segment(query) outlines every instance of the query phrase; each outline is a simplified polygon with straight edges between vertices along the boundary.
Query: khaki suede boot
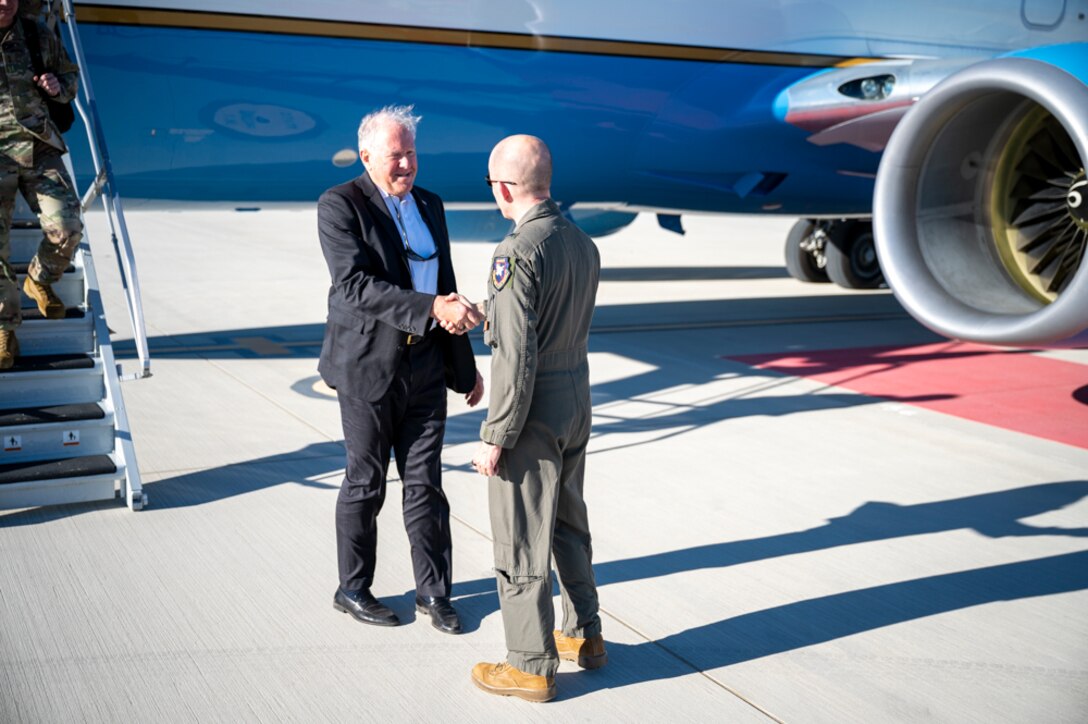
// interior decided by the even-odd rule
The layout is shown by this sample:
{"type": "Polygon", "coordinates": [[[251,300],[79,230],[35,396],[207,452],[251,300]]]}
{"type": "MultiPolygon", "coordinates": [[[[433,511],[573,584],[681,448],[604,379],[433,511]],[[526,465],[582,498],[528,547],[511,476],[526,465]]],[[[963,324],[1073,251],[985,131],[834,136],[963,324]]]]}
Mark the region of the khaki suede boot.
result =
{"type": "Polygon", "coordinates": [[[28,296],[35,301],[39,310],[46,319],[59,319],[65,317],[65,306],[52,289],[51,285],[37,282],[27,275],[22,289],[28,296]]]}
{"type": "Polygon", "coordinates": [[[604,666],[607,662],[607,655],[602,634],[585,639],[565,636],[560,630],[554,631],[554,637],[560,659],[575,662],[583,669],[596,669],[604,666]]]}
{"type": "Polygon", "coordinates": [[[14,364],[15,359],[19,354],[19,345],[14,330],[0,330],[0,370],[5,370],[11,368],[14,364]]]}
{"type": "Polygon", "coordinates": [[[544,702],[553,699],[557,693],[553,678],[525,673],[505,662],[496,664],[486,663],[477,663],[472,672],[472,678],[477,687],[491,694],[517,697],[532,702],[544,702]]]}

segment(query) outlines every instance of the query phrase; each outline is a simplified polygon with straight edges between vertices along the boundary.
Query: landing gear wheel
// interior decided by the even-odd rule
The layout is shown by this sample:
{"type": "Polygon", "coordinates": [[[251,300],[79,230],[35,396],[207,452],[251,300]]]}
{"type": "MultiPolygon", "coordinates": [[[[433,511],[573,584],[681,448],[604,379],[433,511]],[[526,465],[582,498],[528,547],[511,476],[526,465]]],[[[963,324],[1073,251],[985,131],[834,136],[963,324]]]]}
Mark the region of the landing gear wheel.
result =
{"type": "Polygon", "coordinates": [[[809,219],[800,219],[791,229],[787,237],[785,245],[785,260],[787,270],[791,277],[799,281],[817,283],[825,283],[829,281],[826,271],[820,266],[812,251],[803,247],[816,229],[816,223],[809,219]]]}
{"type": "Polygon", "coordinates": [[[879,287],[883,281],[883,275],[878,261],[871,223],[863,222],[846,222],[833,225],[828,232],[830,240],[825,249],[827,274],[831,281],[844,288],[851,289],[870,289],[879,287]]]}

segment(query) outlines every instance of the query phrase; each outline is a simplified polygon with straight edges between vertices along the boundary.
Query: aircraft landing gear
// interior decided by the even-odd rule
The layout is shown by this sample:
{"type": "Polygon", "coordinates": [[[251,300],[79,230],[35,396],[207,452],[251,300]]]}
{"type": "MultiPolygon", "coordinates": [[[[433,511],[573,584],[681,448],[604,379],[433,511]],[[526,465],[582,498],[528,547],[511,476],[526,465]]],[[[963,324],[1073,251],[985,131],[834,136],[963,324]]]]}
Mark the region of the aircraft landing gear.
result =
{"type": "Polygon", "coordinates": [[[785,259],[787,270],[791,277],[800,281],[826,284],[829,280],[826,270],[826,261],[824,250],[827,240],[826,234],[815,221],[808,219],[800,219],[791,229],[787,237],[785,248],[785,259]]]}
{"type": "Polygon", "coordinates": [[[884,280],[876,253],[871,221],[854,219],[832,220],[801,219],[792,228],[787,238],[785,252],[787,269],[793,278],[808,282],[822,282],[831,281],[846,289],[869,289],[879,287],[884,280]]]}
{"type": "Polygon", "coordinates": [[[853,289],[870,289],[879,287],[884,281],[883,274],[877,256],[871,221],[867,220],[850,220],[835,223],[834,233],[830,235],[831,242],[826,249],[828,277],[842,288],[853,289]]]}

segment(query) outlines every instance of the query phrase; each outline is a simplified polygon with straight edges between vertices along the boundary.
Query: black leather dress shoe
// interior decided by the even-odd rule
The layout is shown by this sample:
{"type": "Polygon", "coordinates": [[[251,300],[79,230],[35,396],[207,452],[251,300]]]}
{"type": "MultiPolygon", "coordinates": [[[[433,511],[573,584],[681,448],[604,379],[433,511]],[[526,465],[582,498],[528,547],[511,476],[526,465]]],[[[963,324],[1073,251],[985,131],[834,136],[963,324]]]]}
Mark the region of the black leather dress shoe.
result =
{"type": "Polygon", "coordinates": [[[417,595],[415,599],[417,612],[429,614],[433,626],[441,632],[452,634],[459,634],[463,631],[459,618],[448,597],[423,597],[417,595]]]}
{"type": "Polygon", "coordinates": [[[356,591],[346,591],[338,587],[334,596],[333,607],[337,610],[352,615],[355,619],[364,623],[383,626],[396,626],[400,623],[398,618],[394,612],[370,594],[369,590],[363,589],[356,591]]]}

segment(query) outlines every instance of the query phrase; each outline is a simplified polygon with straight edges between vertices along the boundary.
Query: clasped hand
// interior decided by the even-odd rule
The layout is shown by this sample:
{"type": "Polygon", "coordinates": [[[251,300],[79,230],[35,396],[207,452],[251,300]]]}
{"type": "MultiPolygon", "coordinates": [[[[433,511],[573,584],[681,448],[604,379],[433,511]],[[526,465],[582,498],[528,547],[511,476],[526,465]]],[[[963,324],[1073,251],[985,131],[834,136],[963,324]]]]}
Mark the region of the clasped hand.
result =
{"type": "Polygon", "coordinates": [[[42,89],[51,96],[55,96],[59,94],[60,90],[60,85],[58,79],[51,73],[47,72],[40,75],[33,76],[35,83],[42,89]]]}
{"type": "Polygon", "coordinates": [[[454,293],[444,296],[436,296],[432,308],[432,314],[443,329],[452,334],[460,335],[476,327],[484,318],[483,312],[462,295],[454,293]]]}

